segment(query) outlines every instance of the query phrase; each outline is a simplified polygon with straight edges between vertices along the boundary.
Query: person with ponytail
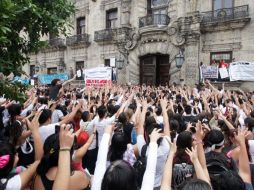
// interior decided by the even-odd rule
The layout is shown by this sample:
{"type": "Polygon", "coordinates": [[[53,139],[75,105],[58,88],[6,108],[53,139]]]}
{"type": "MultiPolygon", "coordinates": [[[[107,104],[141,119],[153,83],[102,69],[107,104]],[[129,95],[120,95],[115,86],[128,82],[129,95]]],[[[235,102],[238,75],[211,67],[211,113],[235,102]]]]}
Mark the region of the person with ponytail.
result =
{"type": "MultiPolygon", "coordinates": [[[[72,158],[74,150],[74,146],[72,143],[72,147],[68,147],[68,148],[60,146],[59,135],[58,133],[50,135],[47,139],[46,139],[43,147],[44,153],[44,154],[40,163],[37,168],[36,172],[37,172],[34,182],[33,187],[33,189],[40,190],[51,190],[53,187],[55,179],[56,179],[59,166],[59,158],[60,152],[65,151],[63,152],[67,151],[70,152],[70,158],[69,160],[73,160],[71,158],[72,158]]],[[[79,189],[84,189],[88,186],[89,182],[88,178],[83,172],[79,171],[73,171],[72,169],[70,179],[70,189],[74,190],[79,189]]],[[[74,133],[73,132],[73,128],[71,130],[69,125],[65,126],[74,133]]]]}

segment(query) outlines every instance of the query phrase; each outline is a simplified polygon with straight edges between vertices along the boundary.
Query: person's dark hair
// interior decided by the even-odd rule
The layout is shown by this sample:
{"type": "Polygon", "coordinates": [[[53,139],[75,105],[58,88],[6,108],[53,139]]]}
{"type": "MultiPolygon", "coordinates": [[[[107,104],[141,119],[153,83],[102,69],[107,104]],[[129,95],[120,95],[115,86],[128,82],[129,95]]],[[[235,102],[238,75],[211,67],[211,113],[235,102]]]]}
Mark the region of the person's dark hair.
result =
{"type": "Polygon", "coordinates": [[[106,107],[102,105],[103,106],[99,106],[97,110],[98,114],[100,119],[104,118],[104,116],[105,116],[107,112],[107,108],[106,107]]]}
{"type": "Polygon", "coordinates": [[[183,186],[178,189],[180,190],[212,190],[211,186],[206,182],[202,180],[198,179],[193,179],[189,181],[187,181],[187,182],[183,184],[183,186]]]}
{"type": "Polygon", "coordinates": [[[114,133],[113,137],[112,138],[111,145],[109,151],[109,160],[112,162],[123,159],[123,155],[124,153],[127,149],[128,140],[126,136],[123,131],[122,132],[118,132],[114,133]]]}
{"type": "Polygon", "coordinates": [[[82,97],[82,93],[76,93],[76,99],[81,99],[82,97]]]}
{"type": "Polygon", "coordinates": [[[236,171],[228,170],[229,171],[225,171],[220,174],[220,178],[219,176],[216,181],[211,185],[213,185],[213,189],[222,190],[245,190],[245,184],[241,177],[239,175],[236,171]]]}
{"type": "Polygon", "coordinates": [[[172,118],[173,119],[177,120],[179,124],[179,128],[178,133],[185,131],[186,129],[187,128],[183,118],[181,115],[182,114],[174,114],[172,118]]]}
{"type": "Polygon", "coordinates": [[[89,112],[88,111],[84,111],[82,114],[81,119],[85,122],[87,122],[89,118],[89,112]]]}
{"type": "MultiPolygon", "coordinates": [[[[213,145],[222,143],[224,139],[224,135],[223,135],[222,131],[213,129],[214,130],[209,131],[206,136],[204,140],[204,144],[209,147],[212,147],[213,145]]],[[[213,148],[217,149],[221,148],[223,145],[219,146],[216,146],[213,148]]]]}
{"type": "Polygon", "coordinates": [[[59,79],[53,79],[51,82],[52,87],[53,86],[56,86],[57,82],[61,80],[59,79]]]}
{"type": "Polygon", "coordinates": [[[250,112],[252,113],[250,114],[251,118],[254,118],[254,110],[250,112]]]}
{"type": "Polygon", "coordinates": [[[124,112],[120,113],[120,114],[118,118],[118,122],[119,122],[125,125],[127,123],[127,119],[126,114],[127,113],[124,112]]]}
{"type": "Polygon", "coordinates": [[[102,181],[101,190],[137,190],[139,189],[137,181],[137,179],[135,171],[132,166],[128,163],[122,160],[118,160],[118,161],[113,162],[107,169],[105,173],[102,181]]]}
{"type": "Polygon", "coordinates": [[[157,107],[156,114],[158,116],[160,116],[162,113],[162,108],[161,107],[157,107]]]}
{"type": "Polygon", "coordinates": [[[192,139],[192,133],[188,131],[182,131],[178,136],[176,141],[177,149],[177,153],[176,151],[174,162],[179,163],[185,162],[186,163],[191,163],[189,158],[187,154],[185,152],[186,148],[189,148],[191,150],[193,140],[192,139]]]}
{"type": "MultiPolygon", "coordinates": [[[[59,140],[59,133],[55,134],[53,134],[46,139],[43,147],[44,153],[40,163],[37,168],[37,174],[41,176],[46,174],[50,168],[57,166],[58,166],[59,151],[60,147],[59,140]]],[[[72,156],[73,150],[73,148],[72,147],[70,156],[72,156]]]]}
{"type": "Polygon", "coordinates": [[[244,122],[246,127],[247,127],[249,131],[253,131],[254,127],[254,119],[249,117],[245,118],[244,122]]]}
{"type": "Polygon", "coordinates": [[[38,99],[38,103],[43,104],[48,104],[48,98],[46,97],[39,97],[38,99]]]}
{"type": "Polygon", "coordinates": [[[15,146],[18,144],[18,141],[22,134],[23,130],[21,123],[22,122],[16,121],[14,122],[10,125],[7,126],[6,135],[8,136],[9,140],[9,142],[15,146]]]}
{"type": "Polygon", "coordinates": [[[187,114],[191,114],[192,110],[192,107],[190,105],[186,105],[184,108],[185,113],[187,114]]]}
{"type": "MultiPolygon", "coordinates": [[[[14,145],[10,143],[5,141],[1,141],[0,152],[0,157],[4,155],[9,155],[10,157],[9,162],[4,167],[0,169],[0,179],[5,178],[7,178],[13,168],[15,159],[15,155],[16,153],[14,145]]],[[[1,184],[0,182],[0,186],[1,188],[1,184]]]]}
{"type": "Polygon", "coordinates": [[[107,107],[107,109],[109,117],[113,116],[114,112],[114,105],[112,104],[108,104],[107,107]]]}
{"type": "Polygon", "coordinates": [[[8,112],[10,116],[10,123],[13,123],[15,121],[15,117],[21,114],[22,108],[21,104],[13,104],[8,107],[8,112]]]}
{"type": "Polygon", "coordinates": [[[45,123],[49,118],[51,118],[52,115],[52,111],[48,109],[43,109],[39,118],[39,123],[40,125],[45,123]]]}
{"type": "Polygon", "coordinates": [[[170,132],[171,130],[170,134],[172,140],[173,139],[176,137],[176,133],[180,133],[182,131],[179,131],[179,122],[176,120],[172,119],[171,121],[170,119],[170,132]]]}

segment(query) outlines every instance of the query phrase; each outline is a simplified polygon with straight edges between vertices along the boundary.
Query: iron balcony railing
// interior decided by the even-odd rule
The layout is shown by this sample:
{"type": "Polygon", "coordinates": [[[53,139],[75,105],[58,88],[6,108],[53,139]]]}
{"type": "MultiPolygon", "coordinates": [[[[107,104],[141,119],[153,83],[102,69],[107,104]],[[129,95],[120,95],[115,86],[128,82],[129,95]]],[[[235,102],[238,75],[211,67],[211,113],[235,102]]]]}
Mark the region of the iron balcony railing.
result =
{"type": "Polygon", "coordinates": [[[144,17],[141,17],[139,20],[139,27],[141,28],[147,26],[153,26],[164,25],[168,25],[170,23],[170,19],[168,15],[164,14],[151,14],[153,15],[148,15],[144,17]]]}
{"type": "Polygon", "coordinates": [[[68,46],[80,44],[89,44],[89,34],[80,34],[78,35],[70,36],[66,38],[66,43],[68,46]]]}
{"type": "Polygon", "coordinates": [[[113,41],[126,40],[126,38],[129,34],[131,30],[131,28],[125,27],[122,27],[118,28],[111,29],[113,28],[111,28],[98,31],[95,31],[94,41],[96,42],[109,41],[113,41]]]}
{"type": "Polygon", "coordinates": [[[238,19],[245,18],[249,16],[249,9],[248,5],[243,5],[245,6],[241,6],[230,8],[225,8],[212,11],[202,13],[202,24],[217,22],[223,22],[238,19]]]}
{"type": "Polygon", "coordinates": [[[66,45],[65,41],[66,43],[65,39],[61,38],[53,38],[55,39],[50,39],[48,42],[50,46],[55,47],[65,47],[66,45]]]}

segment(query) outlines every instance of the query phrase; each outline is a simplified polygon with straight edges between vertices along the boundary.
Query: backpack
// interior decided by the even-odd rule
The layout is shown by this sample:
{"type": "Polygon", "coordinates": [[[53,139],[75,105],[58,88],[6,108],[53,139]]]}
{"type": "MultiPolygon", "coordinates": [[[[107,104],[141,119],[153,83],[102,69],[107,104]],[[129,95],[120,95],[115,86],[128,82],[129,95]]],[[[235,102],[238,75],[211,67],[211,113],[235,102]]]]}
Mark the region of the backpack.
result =
{"type": "Polygon", "coordinates": [[[133,166],[137,176],[137,179],[139,188],[141,188],[142,183],[144,174],[145,173],[147,161],[146,154],[147,149],[148,145],[146,144],[142,147],[141,151],[141,155],[138,158],[136,162],[135,162],[133,166]]]}

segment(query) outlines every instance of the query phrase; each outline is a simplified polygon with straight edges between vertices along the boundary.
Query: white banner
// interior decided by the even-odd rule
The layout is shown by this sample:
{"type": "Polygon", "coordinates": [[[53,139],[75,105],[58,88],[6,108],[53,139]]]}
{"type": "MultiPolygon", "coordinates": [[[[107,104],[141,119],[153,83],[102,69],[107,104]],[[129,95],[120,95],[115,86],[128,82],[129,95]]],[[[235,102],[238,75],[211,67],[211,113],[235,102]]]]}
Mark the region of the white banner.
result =
{"type": "Polygon", "coordinates": [[[230,64],[229,71],[230,81],[239,81],[237,80],[246,81],[254,81],[254,63],[245,61],[240,61],[238,62],[234,62],[230,64]]]}
{"type": "Polygon", "coordinates": [[[211,66],[203,65],[200,67],[201,73],[201,77],[204,79],[216,78],[217,80],[218,76],[218,67],[216,66],[211,66]]]}
{"type": "Polygon", "coordinates": [[[219,68],[220,77],[223,79],[226,78],[230,77],[229,76],[229,74],[227,68],[219,68]]]}
{"type": "Polygon", "coordinates": [[[110,67],[95,67],[97,68],[86,69],[85,72],[85,82],[86,86],[102,86],[108,83],[111,83],[112,75],[112,68],[110,67]]]}

